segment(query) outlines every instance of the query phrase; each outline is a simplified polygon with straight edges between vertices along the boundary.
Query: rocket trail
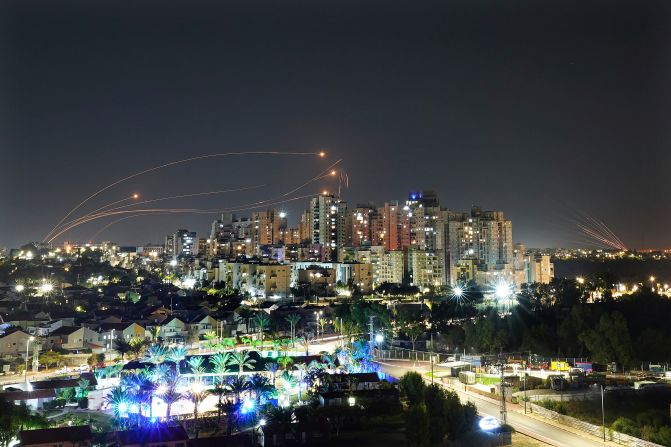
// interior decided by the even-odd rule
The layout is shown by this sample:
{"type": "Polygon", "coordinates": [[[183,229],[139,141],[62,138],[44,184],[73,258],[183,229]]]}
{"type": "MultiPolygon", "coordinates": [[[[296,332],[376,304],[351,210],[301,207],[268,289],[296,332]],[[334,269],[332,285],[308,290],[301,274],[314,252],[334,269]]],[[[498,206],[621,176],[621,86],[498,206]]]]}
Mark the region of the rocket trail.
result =
{"type": "Polygon", "coordinates": [[[229,156],[252,155],[272,155],[285,156],[283,155],[293,156],[316,155],[320,157],[324,157],[324,152],[292,152],[270,151],[243,151],[236,152],[209,154],[182,159],[156,166],[143,170],[122,178],[100,189],[89,196],[79,203],[66,214],[49,232],[44,238],[43,241],[47,240],[70,215],[89,201],[103,192],[121,183],[136,177],[158,170],[184,163],[211,158],[229,156]]]}

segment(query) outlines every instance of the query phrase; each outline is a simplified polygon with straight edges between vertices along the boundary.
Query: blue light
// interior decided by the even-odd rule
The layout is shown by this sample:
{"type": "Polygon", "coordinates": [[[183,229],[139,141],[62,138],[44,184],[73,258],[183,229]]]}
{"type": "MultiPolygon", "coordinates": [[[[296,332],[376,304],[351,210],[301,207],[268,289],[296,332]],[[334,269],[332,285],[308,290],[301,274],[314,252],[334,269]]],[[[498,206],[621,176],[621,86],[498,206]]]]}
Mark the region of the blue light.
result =
{"type": "Polygon", "coordinates": [[[246,414],[254,410],[254,401],[252,400],[246,399],[243,403],[240,410],[241,414],[246,414]]]}

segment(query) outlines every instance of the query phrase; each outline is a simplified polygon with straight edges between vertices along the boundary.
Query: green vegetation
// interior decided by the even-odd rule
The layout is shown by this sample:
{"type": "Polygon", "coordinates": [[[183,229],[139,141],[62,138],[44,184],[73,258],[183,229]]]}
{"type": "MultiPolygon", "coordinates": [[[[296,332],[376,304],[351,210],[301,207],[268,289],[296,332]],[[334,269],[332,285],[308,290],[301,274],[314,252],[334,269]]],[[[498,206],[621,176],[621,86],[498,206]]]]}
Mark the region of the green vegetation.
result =
{"type": "Polygon", "coordinates": [[[477,411],[472,403],[462,405],[456,393],[444,389],[438,385],[426,386],[420,374],[413,372],[408,372],[399,380],[399,391],[407,406],[404,416],[406,440],[406,445],[418,447],[441,445],[447,440],[455,440],[470,432],[473,427],[477,415],[477,411]]]}
{"type": "MultiPolygon", "coordinates": [[[[671,420],[668,409],[668,403],[671,398],[671,391],[658,391],[639,395],[629,395],[625,397],[607,393],[604,400],[606,425],[612,430],[624,433],[666,446],[671,446],[671,420]]],[[[565,401],[561,402],[548,400],[540,402],[542,406],[562,414],[571,416],[597,425],[601,425],[601,402],[599,398],[594,399],[565,401]]]]}

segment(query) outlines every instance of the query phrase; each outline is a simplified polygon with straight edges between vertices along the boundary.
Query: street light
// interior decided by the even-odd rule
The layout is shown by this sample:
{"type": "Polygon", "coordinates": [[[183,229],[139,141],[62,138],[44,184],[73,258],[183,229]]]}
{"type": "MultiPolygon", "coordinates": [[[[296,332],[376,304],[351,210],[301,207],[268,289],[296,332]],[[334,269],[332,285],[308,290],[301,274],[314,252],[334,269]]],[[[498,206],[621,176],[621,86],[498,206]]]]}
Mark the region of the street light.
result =
{"type": "Polygon", "coordinates": [[[25,363],[24,376],[26,384],[28,383],[27,376],[28,366],[29,346],[30,342],[34,341],[35,337],[34,336],[30,336],[26,341],[26,354],[25,363]]]}

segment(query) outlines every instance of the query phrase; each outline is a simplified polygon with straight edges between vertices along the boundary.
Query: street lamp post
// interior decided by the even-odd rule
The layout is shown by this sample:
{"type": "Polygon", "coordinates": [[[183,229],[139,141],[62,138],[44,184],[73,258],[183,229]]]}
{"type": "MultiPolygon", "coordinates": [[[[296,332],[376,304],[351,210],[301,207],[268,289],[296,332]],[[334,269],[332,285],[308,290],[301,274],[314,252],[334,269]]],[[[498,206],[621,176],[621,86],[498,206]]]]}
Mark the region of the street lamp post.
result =
{"type": "Polygon", "coordinates": [[[26,341],[26,353],[25,364],[24,375],[25,383],[28,383],[27,376],[28,366],[29,346],[30,342],[34,341],[35,337],[34,336],[30,336],[26,341]]]}
{"type": "Polygon", "coordinates": [[[604,442],[606,442],[606,437],[605,420],[604,399],[604,387],[602,383],[601,386],[601,399],[602,419],[603,439],[604,442]]]}

